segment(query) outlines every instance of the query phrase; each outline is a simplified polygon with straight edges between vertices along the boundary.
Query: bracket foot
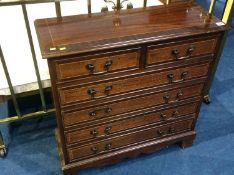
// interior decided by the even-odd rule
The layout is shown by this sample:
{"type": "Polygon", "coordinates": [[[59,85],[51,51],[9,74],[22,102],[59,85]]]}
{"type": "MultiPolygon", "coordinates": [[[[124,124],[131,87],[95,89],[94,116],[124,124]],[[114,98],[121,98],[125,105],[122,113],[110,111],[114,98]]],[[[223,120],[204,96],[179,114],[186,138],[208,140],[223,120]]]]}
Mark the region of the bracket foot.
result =
{"type": "Polygon", "coordinates": [[[211,103],[211,99],[210,99],[209,95],[205,95],[203,98],[203,102],[206,104],[210,104],[211,103]]]}

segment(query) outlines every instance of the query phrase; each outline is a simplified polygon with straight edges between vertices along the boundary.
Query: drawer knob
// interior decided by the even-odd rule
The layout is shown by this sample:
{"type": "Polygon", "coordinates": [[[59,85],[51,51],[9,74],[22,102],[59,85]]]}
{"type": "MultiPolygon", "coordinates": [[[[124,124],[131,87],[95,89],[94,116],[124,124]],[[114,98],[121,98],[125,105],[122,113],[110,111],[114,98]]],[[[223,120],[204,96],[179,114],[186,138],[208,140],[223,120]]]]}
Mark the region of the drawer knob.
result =
{"type": "Polygon", "coordinates": [[[163,113],[160,113],[160,115],[161,121],[165,121],[167,116],[163,113]]]}
{"type": "Polygon", "coordinates": [[[110,144],[109,142],[107,145],[106,143],[105,150],[110,150],[112,146],[111,142],[110,144]]]}
{"type": "Polygon", "coordinates": [[[174,111],[172,114],[172,117],[177,118],[179,114],[179,112],[178,111],[174,111]]]}
{"type": "Polygon", "coordinates": [[[97,154],[98,153],[98,149],[95,145],[94,147],[91,147],[91,150],[93,154],[97,154]]]}
{"type": "Polygon", "coordinates": [[[175,133],[175,128],[171,127],[169,129],[169,133],[175,133]]]}
{"type": "Polygon", "coordinates": [[[110,67],[113,63],[113,61],[111,60],[107,60],[105,63],[104,68],[107,72],[108,71],[110,67]]]}
{"type": "Polygon", "coordinates": [[[87,92],[88,94],[89,95],[93,98],[95,96],[96,92],[96,90],[95,90],[91,88],[90,90],[89,88],[87,92]]]}
{"type": "Polygon", "coordinates": [[[162,136],[166,133],[164,131],[160,130],[157,131],[157,132],[159,136],[162,136]]]}
{"type": "Polygon", "coordinates": [[[196,47],[192,46],[188,48],[187,53],[188,56],[191,56],[195,49],[195,48],[196,47]]]}
{"type": "Polygon", "coordinates": [[[174,76],[171,72],[171,74],[168,74],[167,77],[170,83],[172,83],[174,80],[174,76]]]}
{"type": "Polygon", "coordinates": [[[112,127],[110,126],[109,126],[105,128],[104,133],[107,135],[109,135],[111,131],[112,127]]]}
{"type": "Polygon", "coordinates": [[[163,98],[165,102],[165,103],[169,103],[170,97],[168,94],[165,94],[163,97],[163,98]]]}
{"type": "Polygon", "coordinates": [[[105,89],[105,93],[108,95],[112,89],[112,86],[106,86],[105,89]]]}
{"type": "Polygon", "coordinates": [[[93,111],[89,113],[90,118],[91,117],[95,117],[97,115],[96,111],[93,111]]]}
{"type": "Polygon", "coordinates": [[[92,64],[87,64],[86,67],[87,71],[88,69],[90,73],[94,73],[93,72],[95,68],[96,67],[92,64]]]}
{"type": "Polygon", "coordinates": [[[105,112],[108,113],[112,112],[112,108],[111,107],[107,107],[109,108],[106,108],[105,112]]]}
{"type": "Polygon", "coordinates": [[[181,79],[184,80],[187,78],[188,74],[187,70],[185,73],[184,71],[181,75],[181,79]]]}
{"type": "Polygon", "coordinates": [[[180,100],[183,95],[184,95],[182,91],[180,89],[177,94],[177,99],[180,100]]]}
{"type": "Polygon", "coordinates": [[[172,49],[172,56],[173,54],[175,58],[178,59],[179,54],[180,54],[178,49],[176,48],[174,49],[172,49]]]}
{"type": "Polygon", "coordinates": [[[90,134],[94,137],[97,137],[98,133],[96,129],[95,129],[91,131],[90,130],[90,134]]]}

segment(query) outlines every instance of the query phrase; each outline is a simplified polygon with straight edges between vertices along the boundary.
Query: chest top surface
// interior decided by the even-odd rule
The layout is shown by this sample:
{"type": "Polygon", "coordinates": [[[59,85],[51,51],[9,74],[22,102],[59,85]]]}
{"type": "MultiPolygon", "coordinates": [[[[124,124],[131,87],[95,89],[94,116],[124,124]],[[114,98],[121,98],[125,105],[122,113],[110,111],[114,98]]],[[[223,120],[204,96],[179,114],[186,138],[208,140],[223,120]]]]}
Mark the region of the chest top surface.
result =
{"type": "Polygon", "coordinates": [[[98,13],[98,14],[70,16],[59,18],[40,19],[35,21],[35,25],[43,58],[50,58],[93,51],[103,50],[109,48],[116,48],[128,45],[140,44],[148,42],[160,41],[168,39],[204,34],[225,30],[228,28],[224,25],[216,25],[222,21],[212,16],[207,23],[207,12],[204,11],[203,8],[193,3],[176,3],[165,6],[159,6],[128,10],[117,12],[98,13]]]}

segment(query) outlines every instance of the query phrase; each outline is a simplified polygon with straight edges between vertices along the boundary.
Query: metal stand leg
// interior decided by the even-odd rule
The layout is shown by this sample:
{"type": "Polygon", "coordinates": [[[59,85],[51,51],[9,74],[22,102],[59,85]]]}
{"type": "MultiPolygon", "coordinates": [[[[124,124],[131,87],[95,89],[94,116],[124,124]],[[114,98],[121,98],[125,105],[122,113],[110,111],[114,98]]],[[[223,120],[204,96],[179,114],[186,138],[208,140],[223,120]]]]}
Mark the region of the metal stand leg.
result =
{"type": "Polygon", "coordinates": [[[7,154],[7,150],[3,140],[3,138],[0,130],[0,157],[4,158],[7,154]]]}

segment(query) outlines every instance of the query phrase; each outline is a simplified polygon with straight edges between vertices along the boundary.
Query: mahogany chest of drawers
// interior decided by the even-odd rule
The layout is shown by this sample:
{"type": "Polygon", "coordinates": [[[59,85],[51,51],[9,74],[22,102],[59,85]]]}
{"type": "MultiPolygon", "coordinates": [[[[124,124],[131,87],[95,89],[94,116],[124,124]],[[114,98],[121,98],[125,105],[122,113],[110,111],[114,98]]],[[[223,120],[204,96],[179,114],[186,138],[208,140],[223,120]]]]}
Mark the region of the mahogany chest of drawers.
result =
{"type": "Polygon", "coordinates": [[[184,148],[192,145],[196,135],[194,129],[203,97],[208,92],[208,88],[218,62],[219,47],[227,27],[214,17],[208,18],[202,8],[192,3],[177,3],[171,5],[128,10],[120,12],[111,12],[100,14],[84,15],[37,20],[35,23],[42,54],[48,61],[56,110],[58,127],[56,131],[58,145],[64,174],[72,174],[82,168],[113,163],[125,158],[155,151],[170,144],[177,143],[184,148]]]}

